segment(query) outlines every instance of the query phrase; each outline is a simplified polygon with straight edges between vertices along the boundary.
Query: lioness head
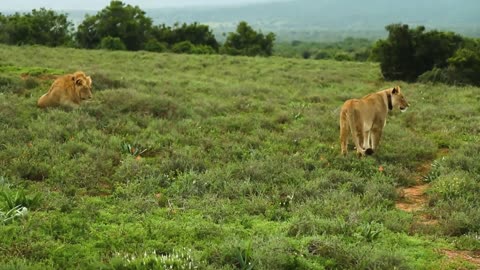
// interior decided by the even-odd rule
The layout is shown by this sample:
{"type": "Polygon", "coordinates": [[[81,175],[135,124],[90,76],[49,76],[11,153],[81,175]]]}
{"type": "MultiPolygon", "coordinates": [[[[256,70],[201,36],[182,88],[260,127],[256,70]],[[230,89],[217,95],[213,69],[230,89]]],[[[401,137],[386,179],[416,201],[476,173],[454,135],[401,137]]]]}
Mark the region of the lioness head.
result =
{"type": "Polygon", "coordinates": [[[409,104],[401,91],[400,86],[397,86],[393,88],[391,92],[392,96],[392,105],[395,107],[399,106],[397,107],[403,112],[404,112],[408,109],[409,105],[409,104]]]}
{"type": "Polygon", "coordinates": [[[81,100],[87,100],[92,98],[92,94],[91,90],[92,86],[92,81],[90,77],[91,76],[85,76],[85,74],[81,73],[76,73],[73,79],[75,80],[74,85],[75,83],[75,91],[78,96],[81,100]]]}

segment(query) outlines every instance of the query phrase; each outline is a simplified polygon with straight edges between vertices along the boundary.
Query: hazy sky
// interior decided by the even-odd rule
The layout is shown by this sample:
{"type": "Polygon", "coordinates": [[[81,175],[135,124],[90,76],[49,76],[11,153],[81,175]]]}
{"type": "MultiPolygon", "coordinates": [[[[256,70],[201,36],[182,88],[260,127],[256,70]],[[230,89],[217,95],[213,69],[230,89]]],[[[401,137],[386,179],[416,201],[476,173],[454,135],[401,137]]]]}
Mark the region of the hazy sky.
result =
{"type": "MultiPolygon", "coordinates": [[[[54,9],[60,9],[64,10],[73,9],[79,9],[98,10],[103,8],[109,4],[111,0],[88,0],[76,1],[66,0],[62,1],[54,0],[0,0],[0,10],[30,10],[36,8],[44,7],[54,9]]],[[[156,1],[152,0],[124,0],[123,2],[133,5],[137,5],[143,8],[175,7],[196,6],[219,6],[238,5],[254,3],[271,2],[286,1],[288,0],[160,0],[156,1]]]]}

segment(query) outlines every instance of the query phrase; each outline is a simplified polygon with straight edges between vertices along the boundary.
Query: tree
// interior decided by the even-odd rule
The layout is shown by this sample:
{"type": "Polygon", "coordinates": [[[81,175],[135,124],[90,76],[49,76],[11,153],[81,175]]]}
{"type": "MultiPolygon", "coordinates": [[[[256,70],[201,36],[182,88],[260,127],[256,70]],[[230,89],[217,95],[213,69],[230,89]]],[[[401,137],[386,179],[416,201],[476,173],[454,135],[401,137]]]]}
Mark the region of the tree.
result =
{"type": "Polygon", "coordinates": [[[94,16],[87,16],[83,22],[79,25],[76,36],[76,40],[81,47],[90,48],[98,48],[102,39],[109,36],[120,39],[125,45],[128,50],[139,50],[144,48],[145,42],[149,39],[149,35],[152,28],[152,19],[146,16],[144,11],[137,6],[126,5],[120,1],[111,1],[109,6],[103,9],[94,16]]]}
{"type": "Polygon", "coordinates": [[[224,45],[224,52],[231,55],[241,55],[254,56],[258,55],[263,56],[271,56],[273,52],[273,43],[275,39],[275,35],[271,33],[264,35],[253,30],[246,22],[242,21],[237,27],[236,32],[230,33],[229,34],[224,45]]]}
{"type": "Polygon", "coordinates": [[[414,29],[409,29],[408,25],[393,24],[386,27],[389,34],[387,40],[378,40],[372,51],[372,58],[379,61],[383,75],[386,79],[393,80],[397,79],[411,81],[416,80],[418,76],[436,67],[441,68],[448,66],[447,60],[463,45],[464,39],[460,36],[450,32],[430,31],[425,33],[425,27],[421,26],[414,29]]]}
{"type": "Polygon", "coordinates": [[[459,83],[464,83],[469,84],[480,85],[480,52],[479,48],[476,50],[472,50],[465,48],[455,51],[455,55],[448,59],[449,67],[457,75],[456,77],[459,83]]]}
{"type": "Polygon", "coordinates": [[[31,13],[18,13],[18,12],[8,16],[1,16],[0,21],[0,41],[9,44],[19,45],[22,44],[37,44],[49,46],[53,46],[70,45],[72,40],[72,28],[73,24],[68,19],[66,14],[60,14],[52,10],[47,10],[43,8],[38,10],[33,9],[31,13]]]}
{"type": "MultiPolygon", "coordinates": [[[[414,56],[415,52],[412,35],[408,25],[393,24],[386,27],[386,29],[389,33],[387,40],[378,40],[373,49],[373,53],[376,55],[376,59],[380,62],[381,70],[384,77],[389,80],[402,79],[410,81],[414,80],[418,75],[413,72],[415,68],[414,61],[415,63],[414,56]]],[[[424,31],[419,28],[417,31],[424,31]]]]}

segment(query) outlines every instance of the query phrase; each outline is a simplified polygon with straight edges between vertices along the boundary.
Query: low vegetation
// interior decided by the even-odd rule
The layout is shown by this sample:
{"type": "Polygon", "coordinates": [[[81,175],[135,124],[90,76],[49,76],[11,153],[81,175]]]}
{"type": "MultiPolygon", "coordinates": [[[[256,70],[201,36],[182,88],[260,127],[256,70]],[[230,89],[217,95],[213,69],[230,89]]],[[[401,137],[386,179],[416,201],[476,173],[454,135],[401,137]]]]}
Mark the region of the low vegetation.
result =
{"type": "Polygon", "coordinates": [[[479,250],[479,164],[479,88],[469,87],[383,81],[379,66],[374,63],[302,60],[273,57],[267,58],[115,51],[110,52],[34,46],[0,46],[0,269],[306,269],[476,269],[470,262],[446,258],[441,250],[479,250]],[[372,157],[359,159],[352,153],[346,157],[340,157],[338,114],[341,104],[347,99],[362,95],[399,84],[411,105],[406,113],[390,112],[379,151],[372,157]],[[77,109],[38,109],[35,104],[57,75],[78,70],[92,74],[94,99],[77,109]],[[420,167],[431,162],[432,170],[420,176],[431,183],[428,207],[421,212],[439,221],[434,224],[418,224],[416,214],[396,210],[397,188],[414,184],[420,167]],[[438,151],[448,153],[439,158],[438,151]]]}

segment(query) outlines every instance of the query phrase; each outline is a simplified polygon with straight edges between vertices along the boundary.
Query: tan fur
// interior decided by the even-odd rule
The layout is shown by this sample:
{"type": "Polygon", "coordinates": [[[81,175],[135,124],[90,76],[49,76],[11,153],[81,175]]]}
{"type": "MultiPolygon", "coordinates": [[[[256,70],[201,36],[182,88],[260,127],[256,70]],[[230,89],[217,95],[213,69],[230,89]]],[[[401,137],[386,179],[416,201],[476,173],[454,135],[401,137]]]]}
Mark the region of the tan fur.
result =
{"type": "Polygon", "coordinates": [[[92,81],[90,76],[86,76],[84,72],[78,71],[72,74],[67,74],[60,77],[55,80],[52,84],[48,92],[40,97],[37,103],[38,107],[44,108],[49,107],[63,106],[70,107],[78,107],[82,101],[92,98],[92,91],[91,93],[92,81]]]}
{"type": "Polygon", "coordinates": [[[378,147],[389,110],[388,105],[388,95],[391,95],[391,101],[392,109],[398,107],[403,111],[407,109],[409,105],[402,93],[400,87],[396,87],[387,89],[374,93],[368,95],[360,99],[353,99],[347,100],[341,108],[340,119],[340,134],[341,154],[347,155],[347,148],[349,133],[351,132],[356,148],[357,154],[361,156],[373,153],[378,147]]]}

